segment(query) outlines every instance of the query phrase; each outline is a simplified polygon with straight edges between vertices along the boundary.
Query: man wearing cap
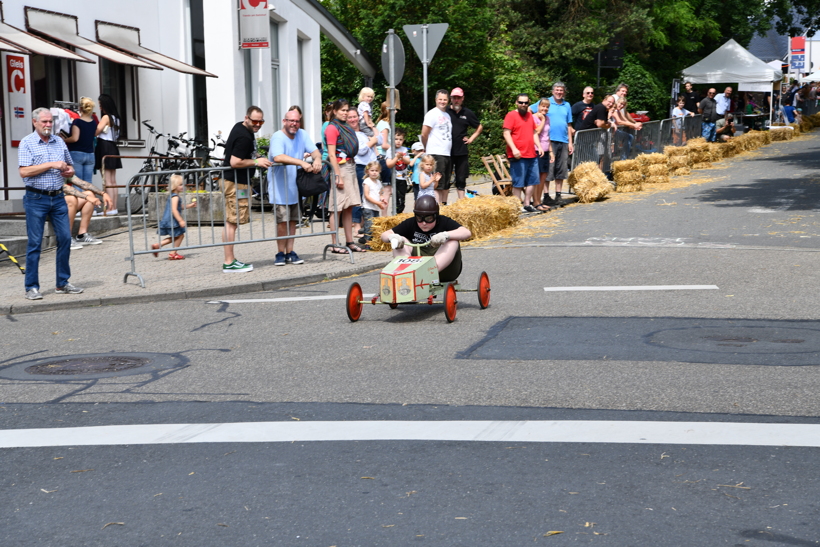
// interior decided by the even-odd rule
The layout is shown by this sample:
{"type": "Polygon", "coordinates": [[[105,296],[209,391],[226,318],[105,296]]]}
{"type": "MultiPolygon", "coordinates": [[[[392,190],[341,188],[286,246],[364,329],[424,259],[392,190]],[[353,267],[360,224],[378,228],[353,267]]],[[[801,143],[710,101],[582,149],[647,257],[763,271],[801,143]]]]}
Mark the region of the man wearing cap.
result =
{"type": "Polygon", "coordinates": [[[452,122],[452,136],[451,159],[455,175],[455,183],[458,199],[465,198],[466,181],[469,175],[469,155],[468,147],[482,132],[483,126],[473,111],[463,106],[464,94],[462,88],[456,87],[450,92],[450,99],[451,103],[447,110],[452,122]],[[471,136],[467,135],[469,126],[475,129],[471,136]]]}
{"type": "Polygon", "coordinates": [[[451,156],[452,134],[452,124],[451,119],[447,112],[447,107],[449,102],[448,91],[441,89],[436,92],[436,106],[425,114],[422,127],[421,140],[428,154],[432,155],[436,163],[436,172],[441,173],[441,177],[436,187],[440,203],[446,204],[450,186],[450,173],[452,169],[451,156]]]}
{"type": "Polygon", "coordinates": [[[393,256],[409,256],[412,249],[405,245],[408,241],[414,244],[421,244],[429,242],[428,246],[419,248],[420,256],[435,256],[440,282],[455,281],[461,272],[462,266],[460,242],[472,237],[470,230],[449,217],[439,214],[439,205],[431,194],[419,198],[414,205],[414,216],[405,220],[393,228],[382,233],[381,240],[386,243],[390,243],[393,250],[393,256]]]}

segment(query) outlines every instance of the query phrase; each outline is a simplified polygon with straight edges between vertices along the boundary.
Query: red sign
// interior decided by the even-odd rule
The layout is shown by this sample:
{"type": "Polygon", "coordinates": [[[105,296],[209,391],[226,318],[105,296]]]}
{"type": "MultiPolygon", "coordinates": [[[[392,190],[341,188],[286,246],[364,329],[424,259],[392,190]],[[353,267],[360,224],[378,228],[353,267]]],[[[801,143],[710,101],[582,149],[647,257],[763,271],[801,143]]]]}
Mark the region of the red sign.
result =
{"type": "Polygon", "coordinates": [[[8,92],[11,93],[26,93],[25,84],[25,61],[23,57],[14,55],[7,55],[7,70],[8,92]]]}
{"type": "Polygon", "coordinates": [[[791,40],[791,54],[801,54],[805,53],[805,37],[792,37],[791,40]]]}
{"type": "Polygon", "coordinates": [[[267,0],[240,0],[239,20],[240,24],[240,44],[242,49],[261,48],[265,48],[270,47],[270,18],[267,0]]]}

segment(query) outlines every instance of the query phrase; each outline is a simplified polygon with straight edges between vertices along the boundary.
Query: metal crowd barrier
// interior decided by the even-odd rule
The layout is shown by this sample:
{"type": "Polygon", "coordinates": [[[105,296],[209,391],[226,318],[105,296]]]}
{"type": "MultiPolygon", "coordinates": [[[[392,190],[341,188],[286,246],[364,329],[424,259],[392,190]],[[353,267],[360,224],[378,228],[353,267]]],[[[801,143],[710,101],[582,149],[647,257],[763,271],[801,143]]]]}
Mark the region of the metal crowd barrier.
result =
{"type": "MultiPolygon", "coordinates": [[[[191,203],[192,198],[197,198],[197,206],[183,211],[187,226],[185,245],[178,247],[167,246],[158,250],[151,247],[153,243],[160,244],[164,236],[159,235],[157,227],[162,217],[169,194],[166,189],[171,175],[182,175],[187,188],[211,188],[215,181],[222,179],[224,171],[233,169],[229,167],[211,167],[180,170],[158,171],[137,173],[126,184],[129,199],[126,198],[131,269],[124,277],[124,284],[131,275],[139,280],[141,287],[145,288],[144,278],[136,271],[136,256],[157,252],[181,251],[208,248],[320,236],[331,236],[336,232],[328,230],[315,230],[313,222],[298,222],[296,234],[278,237],[274,210],[272,218],[264,212],[265,206],[276,202],[277,195],[269,195],[267,177],[260,177],[258,186],[254,185],[255,180],[250,173],[256,169],[237,170],[237,175],[248,177],[245,183],[240,182],[237,186],[239,193],[245,185],[249,211],[249,223],[237,225],[234,242],[222,242],[222,227],[227,217],[228,204],[224,198],[224,188],[216,187],[210,192],[200,193],[186,192],[186,204],[191,203]],[[139,212],[132,212],[131,194],[148,191],[146,206],[139,212]],[[138,229],[142,229],[142,237],[135,236],[138,229]]],[[[320,226],[325,227],[328,201],[336,198],[336,185],[332,183],[330,192],[312,199],[321,203],[319,218],[320,226]]],[[[312,207],[310,218],[316,209],[313,203],[306,202],[296,196],[300,219],[304,218],[302,208],[312,207]]],[[[240,218],[239,199],[245,199],[239,195],[235,205],[236,219],[240,218]]],[[[329,244],[324,247],[323,259],[326,259],[328,249],[342,246],[329,244]]],[[[339,212],[334,212],[335,227],[339,228],[339,212]]],[[[287,193],[281,201],[288,202],[292,196],[287,193]]],[[[349,252],[350,262],[354,263],[353,253],[349,252]]],[[[271,168],[283,166],[283,164],[274,164],[271,168]]],[[[170,238],[175,237],[172,229],[170,238]]],[[[284,174],[287,182],[287,169],[284,174]]]]}
{"type": "Polygon", "coordinates": [[[603,173],[611,170],[611,131],[606,129],[600,129],[576,130],[573,143],[574,151],[572,157],[572,162],[571,169],[575,169],[580,163],[589,162],[596,162],[603,173]]]}

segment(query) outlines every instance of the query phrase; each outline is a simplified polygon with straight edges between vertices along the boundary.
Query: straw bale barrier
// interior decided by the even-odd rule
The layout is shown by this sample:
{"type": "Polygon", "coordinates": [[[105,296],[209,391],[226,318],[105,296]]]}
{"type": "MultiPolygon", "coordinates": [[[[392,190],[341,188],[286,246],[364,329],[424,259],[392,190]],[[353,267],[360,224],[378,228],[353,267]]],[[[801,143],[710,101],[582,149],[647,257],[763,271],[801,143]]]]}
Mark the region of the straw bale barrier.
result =
{"type": "MultiPolygon", "coordinates": [[[[515,225],[519,220],[519,215],[521,208],[521,203],[518,198],[501,196],[480,196],[469,199],[461,199],[453,204],[441,207],[440,213],[453,219],[470,230],[472,234],[471,239],[482,238],[496,231],[515,225]]],[[[390,245],[381,241],[380,237],[382,233],[393,228],[406,219],[412,217],[410,212],[388,217],[378,217],[373,219],[373,239],[368,243],[374,251],[385,251],[390,250],[390,245]]]]}
{"type": "Polygon", "coordinates": [[[689,156],[693,164],[708,163],[712,161],[712,157],[710,152],[707,145],[707,147],[701,150],[691,150],[689,156]]]}
{"type": "Polygon", "coordinates": [[[568,178],[568,183],[578,197],[578,202],[583,203],[589,203],[601,199],[610,193],[614,188],[595,162],[585,162],[578,165],[570,174],[568,178]]]}
{"type": "Polygon", "coordinates": [[[611,164],[611,169],[614,174],[621,172],[634,171],[640,171],[640,165],[637,160],[622,160],[620,161],[616,161],[611,164]]]}
{"type": "Polygon", "coordinates": [[[646,184],[666,184],[670,182],[669,176],[647,176],[645,180],[646,184]]]}
{"type": "Polygon", "coordinates": [[[670,176],[685,176],[690,174],[691,172],[691,168],[687,166],[688,167],[680,167],[670,171],[670,176]]]}
{"type": "Polygon", "coordinates": [[[702,137],[698,137],[696,138],[690,139],[687,141],[686,148],[688,148],[690,152],[693,151],[704,151],[708,149],[709,143],[702,137]]]}
{"type": "Polygon", "coordinates": [[[635,170],[631,171],[624,171],[613,174],[613,178],[616,185],[615,191],[618,193],[635,192],[643,190],[643,185],[644,177],[640,171],[635,170]]]}
{"type": "Polygon", "coordinates": [[[794,129],[794,134],[795,136],[800,135],[801,131],[800,125],[796,123],[792,123],[788,125],[794,129]]]}
{"type": "Polygon", "coordinates": [[[701,162],[695,163],[693,164],[692,169],[708,169],[713,167],[712,163],[707,161],[703,161],[705,162],[701,162]]]}
{"type": "Polygon", "coordinates": [[[667,146],[664,150],[664,154],[669,157],[676,157],[687,156],[689,151],[685,146],[667,146]]]}
{"type": "Polygon", "coordinates": [[[647,177],[654,176],[668,176],[668,166],[666,162],[662,164],[654,164],[646,166],[642,171],[647,177]]]}
{"type": "Polygon", "coordinates": [[[794,136],[794,132],[793,128],[789,127],[771,127],[769,132],[771,136],[771,140],[774,142],[779,141],[784,141],[791,140],[794,136]]]}
{"type": "Polygon", "coordinates": [[[692,163],[691,157],[687,155],[678,155],[669,157],[667,163],[668,169],[672,170],[691,167],[692,163]]]}
{"type": "Polygon", "coordinates": [[[665,165],[667,161],[666,155],[658,153],[651,153],[649,154],[641,154],[637,156],[636,160],[641,167],[642,171],[647,167],[651,165],[665,165]]]}
{"type": "Polygon", "coordinates": [[[809,120],[804,117],[802,123],[801,121],[800,127],[802,132],[807,132],[811,131],[814,127],[813,123],[809,120]]]}
{"type": "Polygon", "coordinates": [[[707,151],[708,161],[713,162],[721,161],[725,156],[725,147],[723,143],[709,143],[707,151]]]}

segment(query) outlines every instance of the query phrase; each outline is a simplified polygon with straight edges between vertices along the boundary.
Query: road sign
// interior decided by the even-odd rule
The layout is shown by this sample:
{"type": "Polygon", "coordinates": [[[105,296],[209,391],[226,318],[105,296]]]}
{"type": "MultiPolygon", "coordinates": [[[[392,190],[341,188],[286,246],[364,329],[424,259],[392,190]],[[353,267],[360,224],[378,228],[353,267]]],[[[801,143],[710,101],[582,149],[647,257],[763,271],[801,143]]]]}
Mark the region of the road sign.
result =
{"type": "Polygon", "coordinates": [[[381,61],[383,72],[389,87],[396,87],[402,79],[405,68],[405,52],[400,38],[390,29],[382,47],[381,61]]]}
{"type": "Polygon", "coordinates": [[[415,25],[404,25],[403,29],[415,51],[423,63],[429,63],[435,54],[449,26],[446,22],[437,24],[415,25]],[[425,48],[425,33],[426,35],[426,51],[425,48]]]}

